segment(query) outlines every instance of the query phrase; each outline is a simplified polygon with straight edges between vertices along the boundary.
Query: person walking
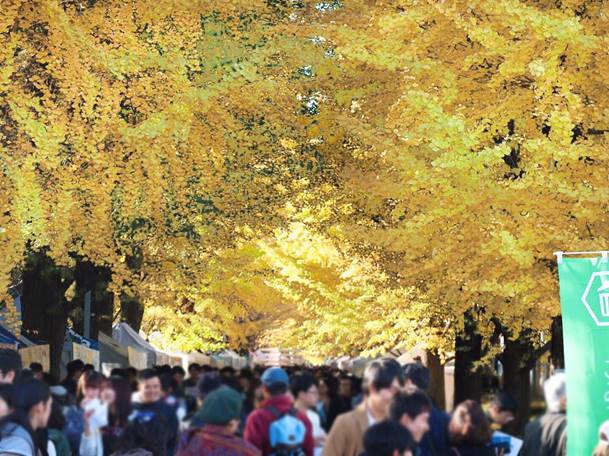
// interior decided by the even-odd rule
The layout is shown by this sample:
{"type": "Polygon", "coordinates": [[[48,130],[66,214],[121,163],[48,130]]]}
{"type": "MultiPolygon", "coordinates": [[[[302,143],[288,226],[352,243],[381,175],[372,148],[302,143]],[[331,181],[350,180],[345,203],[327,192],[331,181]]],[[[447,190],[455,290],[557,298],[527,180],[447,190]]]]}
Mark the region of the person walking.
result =
{"type": "Polygon", "coordinates": [[[271,367],[264,371],[262,378],[264,401],[249,416],[246,422],[244,433],[244,438],[261,450],[264,456],[271,455],[281,447],[290,447],[290,451],[301,451],[308,456],[313,456],[315,446],[313,436],[311,424],[306,415],[295,410],[293,400],[288,394],[289,376],[283,369],[278,367],[271,367]]]}
{"type": "MultiPolygon", "coordinates": [[[[429,430],[420,441],[418,445],[418,449],[420,456],[443,456],[448,454],[448,425],[451,417],[432,403],[429,418],[429,430]]],[[[411,389],[416,388],[426,393],[428,392],[431,379],[430,370],[422,364],[418,363],[410,363],[403,366],[403,370],[405,379],[405,389],[411,389]]]]}
{"type": "Polygon", "coordinates": [[[544,393],[547,410],[545,414],[538,419],[528,424],[525,429],[524,442],[520,452],[520,456],[564,456],[566,453],[566,428],[567,424],[566,417],[566,384],[565,374],[561,372],[554,375],[544,382],[544,393]]]}
{"type": "Polygon", "coordinates": [[[142,421],[151,420],[158,421],[166,430],[167,435],[166,450],[167,456],[173,456],[177,442],[179,424],[175,410],[164,402],[162,398],[161,382],[158,373],[153,369],[143,369],[138,376],[138,389],[140,402],[133,404],[134,412],[132,416],[142,421]]]}
{"type": "Polygon", "coordinates": [[[376,423],[384,420],[388,417],[391,401],[395,395],[404,385],[402,368],[395,359],[385,358],[370,363],[365,370],[363,384],[364,400],[356,409],[348,413],[338,416],[329,434],[324,447],[323,456],[359,456],[364,449],[363,437],[368,428],[376,423]]]}
{"type": "Polygon", "coordinates": [[[420,445],[424,437],[428,435],[429,427],[429,421],[432,408],[432,403],[428,396],[423,392],[418,390],[409,393],[405,392],[400,392],[395,395],[390,408],[390,419],[399,423],[409,431],[417,446],[415,453],[416,456],[420,456],[422,453],[420,445]]]}
{"type": "Polygon", "coordinates": [[[47,452],[47,442],[38,442],[37,431],[46,428],[51,412],[52,399],[48,386],[37,380],[30,378],[16,383],[14,393],[14,407],[12,412],[0,421],[0,456],[38,456],[38,452],[47,452]]]}
{"type": "Polygon", "coordinates": [[[489,422],[481,406],[475,401],[471,400],[467,400],[458,405],[453,413],[449,426],[449,441],[451,446],[449,454],[452,456],[497,456],[495,449],[491,447],[492,433],[489,422]]]}
{"type": "Polygon", "coordinates": [[[295,400],[294,404],[296,409],[305,414],[311,423],[313,431],[313,437],[315,441],[315,456],[321,456],[327,435],[321,424],[319,414],[314,410],[319,400],[318,383],[314,376],[308,372],[301,372],[292,377],[290,385],[290,391],[295,400]]]}
{"type": "Polygon", "coordinates": [[[176,455],[181,456],[258,456],[262,453],[258,448],[246,441],[234,435],[239,427],[242,408],[242,400],[241,395],[230,387],[222,386],[208,395],[201,409],[201,418],[205,424],[201,427],[188,429],[181,438],[176,455]]]}
{"type": "Polygon", "coordinates": [[[408,431],[398,423],[391,420],[386,420],[374,425],[367,430],[364,436],[364,452],[361,456],[413,456],[416,444],[408,431]]]}

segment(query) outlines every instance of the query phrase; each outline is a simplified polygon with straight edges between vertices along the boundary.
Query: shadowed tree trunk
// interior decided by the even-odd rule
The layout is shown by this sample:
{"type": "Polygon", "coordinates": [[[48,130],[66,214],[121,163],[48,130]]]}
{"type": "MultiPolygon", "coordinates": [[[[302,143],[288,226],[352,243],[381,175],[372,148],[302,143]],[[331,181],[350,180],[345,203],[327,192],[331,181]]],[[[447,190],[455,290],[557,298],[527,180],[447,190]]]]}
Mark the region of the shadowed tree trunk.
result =
{"type": "Polygon", "coordinates": [[[456,338],[455,357],[455,369],[454,373],[455,383],[455,395],[454,402],[455,406],[464,400],[471,399],[478,401],[482,398],[483,383],[482,377],[479,373],[473,372],[473,366],[475,362],[481,359],[482,353],[482,338],[476,333],[474,321],[466,314],[464,333],[456,338]]]}
{"type": "Polygon", "coordinates": [[[519,412],[514,422],[507,431],[519,435],[524,431],[524,427],[528,421],[530,416],[531,391],[530,378],[531,368],[528,361],[531,353],[534,352],[534,348],[528,343],[518,340],[507,339],[505,342],[505,348],[501,358],[503,366],[503,390],[508,393],[518,402],[519,408],[519,412]]]}
{"type": "Polygon", "coordinates": [[[565,365],[564,358],[564,349],[563,332],[562,317],[559,316],[553,319],[552,325],[551,354],[551,362],[555,369],[564,369],[565,365]]]}
{"type": "Polygon", "coordinates": [[[138,301],[137,298],[123,295],[121,297],[121,313],[122,317],[121,320],[128,323],[135,331],[139,331],[143,320],[144,308],[143,304],[138,301]]]}
{"type": "Polygon", "coordinates": [[[440,357],[435,353],[427,350],[426,355],[426,363],[431,375],[431,380],[429,389],[429,393],[437,407],[444,410],[446,407],[445,382],[444,375],[444,366],[441,362],[440,357]]]}
{"type": "Polygon", "coordinates": [[[72,284],[74,280],[71,270],[64,268],[57,267],[50,258],[40,251],[30,255],[26,263],[23,274],[22,314],[24,335],[48,341],[50,346],[50,366],[52,375],[59,376],[60,366],[68,315],[72,308],[72,304],[65,299],[65,292],[72,284]]]}

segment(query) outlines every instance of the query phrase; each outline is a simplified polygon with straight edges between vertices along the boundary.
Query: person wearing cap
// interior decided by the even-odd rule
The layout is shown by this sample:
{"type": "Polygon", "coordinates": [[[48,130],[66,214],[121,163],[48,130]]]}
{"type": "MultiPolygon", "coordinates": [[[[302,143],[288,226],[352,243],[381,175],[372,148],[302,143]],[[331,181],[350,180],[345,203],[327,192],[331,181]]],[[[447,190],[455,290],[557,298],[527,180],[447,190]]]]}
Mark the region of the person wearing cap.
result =
{"type": "MultiPolygon", "coordinates": [[[[286,372],[279,366],[266,369],[261,378],[263,389],[264,401],[249,416],[245,425],[244,438],[261,450],[263,456],[269,456],[272,452],[269,439],[269,427],[277,418],[275,411],[283,414],[294,412],[294,404],[292,399],[288,394],[289,378],[286,372]]],[[[306,415],[301,412],[295,412],[295,416],[305,425],[306,431],[302,448],[307,456],[313,456],[315,444],[313,436],[312,426],[306,415]]]]}
{"type": "Polygon", "coordinates": [[[212,456],[260,456],[260,450],[253,445],[235,435],[239,426],[242,407],[242,399],[239,393],[227,386],[221,386],[207,395],[200,411],[201,420],[205,423],[202,427],[190,429],[182,436],[176,456],[197,456],[201,455],[212,456]]]}

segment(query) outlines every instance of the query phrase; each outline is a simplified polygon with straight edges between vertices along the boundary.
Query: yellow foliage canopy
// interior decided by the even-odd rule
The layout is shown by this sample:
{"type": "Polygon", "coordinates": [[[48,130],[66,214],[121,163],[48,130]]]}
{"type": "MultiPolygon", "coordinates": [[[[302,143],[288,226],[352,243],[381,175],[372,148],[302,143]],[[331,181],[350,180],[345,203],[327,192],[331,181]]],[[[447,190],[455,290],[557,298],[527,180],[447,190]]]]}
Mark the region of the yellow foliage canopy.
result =
{"type": "Polygon", "coordinates": [[[384,350],[424,340],[430,349],[449,350],[467,312],[487,337],[499,327],[512,338],[522,333],[536,342],[559,311],[552,251],[606,248],[608,96],[607,13],[603,4],[573,0],[556,3],[511,0],[346,2],[328,1],[125,2],[11,1],[0,12],[0,167],[0,202],[5,209],[0,215],[0,290],[8,288],[10,276],[29,249],[46,249],[57,264],[70,265],[79,257],[112,269],[114,292],[138,296],[147,306],[147,329],[164,329],[167,341],[188,349],[252,345],[262,329],[280,326],[282,343],[328,353],[384,350]]]}

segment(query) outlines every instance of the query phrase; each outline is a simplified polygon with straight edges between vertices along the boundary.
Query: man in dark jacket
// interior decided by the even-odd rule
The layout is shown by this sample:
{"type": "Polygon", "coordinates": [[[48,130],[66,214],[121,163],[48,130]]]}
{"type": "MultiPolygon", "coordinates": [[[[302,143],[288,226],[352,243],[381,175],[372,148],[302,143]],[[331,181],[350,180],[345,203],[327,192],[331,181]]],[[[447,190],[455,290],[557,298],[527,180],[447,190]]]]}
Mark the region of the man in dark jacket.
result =
{"type": "Polygon", "coordinates": [[[547,412],[543,416],[527,425],[525,431],[524,442],[519,454],[521,456],[564,456],[566,453],[566,393],[565,374],[561,372],[554,375],[544,382],[544,392],[547,408],[547,412]]]}
{"type": "Polygon", "coordinates": [[[306,415],[300,412],[295,412],[293,402],[290,396],[287,395],[289,382],[289,378],[286,372],[277,366],[266,370],[263,374],[261,380],[263,384],[264,394],[265,400],[261,403],[259,408],[253,411],[249,416],[245,425],[244,436],[245,440],[251,443],[261,450],[264,456],[270,455],[272,451],[269,438],[269,427],[278,417],[275,411],[281,414],[285,414],[294,411],[298,419],[303,422],[306,429],[304,440],[302,448],[307,456],[313,456],[314,450],[314,440],[312,430],[312,426],[306,415]]]}
{"type": "Polygon", "coordinates": [[[138,385],[140,400],[142,402],[134,404],[134,412],[133,417],[139,421],[156,420],[161,424],[167,433],[166,456],[173,456],[176,447],[179,425],[175,409],[166,403],[162,398],[161,381],[158,373],[152,369],[143,369],[138,376],[138,385]]]}
{"type": "MultiPolygon", "coordinates": [[[[429,430],[423,437],[419,445],[417,454],[421,456],[443,456],[449,454],[448,431],[448,425],[451,417],[446,413],[433,405],[430,412],[429,419],[429,430]]],[[[430,370],[420,363],[411,363],[403,366],[403,370],[405,381],[405,389],[411,389],[416,388],[427,393],[430,382],[430,370]]]]}

